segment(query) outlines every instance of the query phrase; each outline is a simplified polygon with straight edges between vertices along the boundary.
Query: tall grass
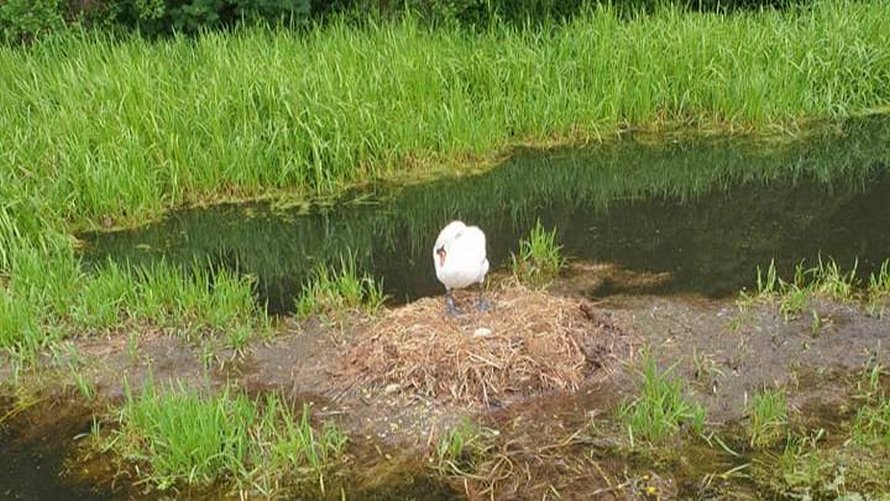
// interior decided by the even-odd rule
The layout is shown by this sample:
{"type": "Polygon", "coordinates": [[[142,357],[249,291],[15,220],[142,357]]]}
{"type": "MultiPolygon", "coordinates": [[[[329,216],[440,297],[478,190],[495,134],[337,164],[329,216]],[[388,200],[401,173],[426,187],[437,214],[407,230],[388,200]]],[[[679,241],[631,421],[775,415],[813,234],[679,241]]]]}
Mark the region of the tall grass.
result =
{"type": "Polygon", "coordinates": [[[269,328],[269,319],[255,301],[250,280],[225,270],[211,272],[196,266],[193,272],[187,273],[178,267],[161,262],[147,266],[127,267],[110,262],[91,273],[83,272],[74,257],[69,254],[57,252],[46,254],[33,249],[17,249],[11,273],[5,287],[0,286],[0,347],[24,354],[38,349],[54,338],[98,331],[102,332],[130,328],[159,328],[185,335],[237,333],[244,338],[244,331],[263,332],[269,328]]]}
{"type": "Polygon", "coordinates": [[[691,120],[704,124],[765,128],[804,117],[838,116],[890,104],[890,38],[884,24],[890,13],[887,1],[824,0],[806,9],[718,15],[668,9],[626,20],[609,8],[599,8],[560,27],[528,31],[497,24],[478,35],[449,27],[427,28],[410,19],[358,28],[337,24],[303,33],[255,29],[154,42],[133,38],[117,41],[95,34],[46,40],[26,50],[0,49],[0,161],[3,182],[16,199],[38,200],[77,226],[95,223],[105,216],[135,221],[179,203],[224,195],[248,195],[283,189],[326,194],[347,184],[437,158],[489,153],[513,142],[597,138],[625,123],[653,124],[691,120]]]}
{"type": "Polygon", "coordinates": [[[561,246],[556,243],[557,232],[555,228],[550,231],[545,230],[541,223],[537,221],[535,226],[531,230],[527,238],[519,240],[519,253],[513,255],[511,260],[513,274],[522,282],[534,287],[544,287],[556,278],[565,261],[561,254],[561,246]]]}
{"type": "Polygon", "coordinates": [[[706,409],[698,403],[689,401],[683,396],[683,382],[671,375],[672,368],[662,372],[658,368],[655,358],[650,353],[644,352],[641,362],[642,367],[639,396],[633,399],[624,399],[617,408],[617,415],[627,428],[632,446],[639,440],[654,442],[662,441],[680,430],[680,425],[689,424],[696,432],[702,432],[706,417],[706,409]]]}
{"type": "Polygon", "coordinates": [[[338,461],[344,450],[346,437],[333,423],[327,422],[317,432],[310,420],[311,409],[305,405],[297,417],[280,397],[270,394],[260,403],[228,388],[215,395],[204,395],[195,390],[182,387],[161,388],[150,382],[138,397],[129,391],[121,415],[121,427],[113,443],[118,453],[131,462],[148,465],[147,477],[157,488],[164,489],[178,485],[200,485],[219,480],[263,486],[267,493],[270,486],[311,482],[323,486],[323,475],[338,461]]]}
{"type": "Polygon", "coordinates": [[[314,314],[319,314],[327,316],[339,314],[351,310],[363,310],[371,314],[381,307],[385,299],[381,283],[368,274],[360,276],[356,270],[355,258],[350,253],[347,257],[341,256],[339,267],[328,267],[323,264],[317,265],[309,281],[303,288],[302,292],[296,300],[296,313],[298,317],[304,318],[314,314]]]}
{"type": "Polygon", "coordinates": [[[784,430],[788,420],[787,400],[785,393],[780,390],[765,390],[755,394],[749,404],[750,420],[749,427],[751,447],[768,447],[773,445],[783,438],[784,430]]]}
{"type": "Polygon", "coordinates": [[[150,384],[137,398],[129,394],[121,415],[123,443],[129,459],[147,462],[151,467],[150,478],[159,488],[164,489],[181,482],[190,484],[207,483],[224,474],[235,476],[246,474],[246,464],[250,443],[249,436],[250,428],[257,419],[255,405],[242,395],[230,396],[228,391],[214,398],[203,397],[194,391],[181,388],[176,391],[162,392],[150,384]]]}

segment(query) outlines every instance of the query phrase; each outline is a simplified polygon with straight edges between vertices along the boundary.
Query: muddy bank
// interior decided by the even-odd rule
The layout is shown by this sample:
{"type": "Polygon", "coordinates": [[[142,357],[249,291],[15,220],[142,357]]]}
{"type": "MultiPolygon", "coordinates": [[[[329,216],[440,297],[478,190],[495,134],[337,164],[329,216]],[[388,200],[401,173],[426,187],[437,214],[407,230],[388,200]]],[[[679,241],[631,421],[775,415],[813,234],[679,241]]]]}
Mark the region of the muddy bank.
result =
{"type": "Polygon", "coordinates": [[[0,497],[7,499],[32,500],[50,499],[65,501],[99,501],[113,498],[106,485],[100,485],[108,479],[109,471],[90,471],[91,463],[87,461],[80,462],[77,471],[71,471],[66,459],[78,457],[78,441],[84,438],[91,430],[93,411],[71,395],[57,392],[40,396],[22,396],[18,398],[0,398],[0,497]]]}
{"type": "MultiPolygon", "coordinates": [[[[42,497],[56,485],[72,499],[95,495],[82,485],[101,485],[106,496],[121,497],[109,486],[134,480],[108,466],[85,473],[84,451],[69,447],[74,436],[89,432],[93,416],[113,427],[115,413],[108,411],[123,399],[125,380],[136,392],[151,374],[155,382],[178,381],[197,387],[221,387],[232,382],[254,396],[276,391],[295,403],[310,402],[317,418],[335,420],[350,438],[351,471],[341,479],[344,492],[357,499],[487,497],[538,499],[558,493],[564,498],[645,496],[686,497],[690,492],[757,493],[757,487],[745,479],[715,480],[711,476],[750,462],[751,456],[735,457],[716,445],[694,439],[665,458],[661,452],[640,452],[629,447],[626,433],[616,421],[615,408],[622,399],[635,397],[639,351],[645,346],[663,368],[673,366],[673,374],[684,381],[686,395],[708,408],[707,429],[723,435],[728,448],[745,448],[743,433],[751,396],[765,388],[783,388],[788,396],[790,419],[799,425],[831,428],[856,410],[855,382],[864,368],[890,364],[885,348],[888,320],[867,315],[860,304],[811,300],[807,310],[820,319],[816,324],[809,314],[787,322],[774,304],[754,304],[741,313],[736,301],[682,296],[614,296],[598,301],[583,299],[585,284],[598,283],[596,276],[583,279],[577,276],[554,287],[553,297],[567,298],[586,320],[583,329],[600,339],[613,334],[624,340],[616,350],[614,344],[598,369],[585,371],[581,381],[563,389],[542,387],[510,398],[457,400],[379,378],[345,384],[340,377],[344,357],[369,337],[368,329],[381,321],[373,318],[349,318],[333,323],[281,319],[271,340],[256,340],[242,353],[235,353],[218,340],[178,338],[146,332],[131,346],[121,336],[84,338],[71,341],[63,359],[45,363],[67,365],[75,356],[79,370],[95,390],[95,399],[85,405],[66,375],[54,378],[66,391],[46,390],[47,402],[7,423],[3,447],[11,464],[38,464],[34,472],[64,473],[65,482],[54,484],[44,478],[21,476],[25,483],[10,486],[27,499],[31,483],[38,487],[33,496],[42,497]],[[496,432],[473,475],[457,477],[432,469],[431,455],[443,433],[467,416],[496,432]],[[41,441],[56,447],[41,457],[41,441]]],[[[461,320],[471,324],[482,317],[461,320]]]]}

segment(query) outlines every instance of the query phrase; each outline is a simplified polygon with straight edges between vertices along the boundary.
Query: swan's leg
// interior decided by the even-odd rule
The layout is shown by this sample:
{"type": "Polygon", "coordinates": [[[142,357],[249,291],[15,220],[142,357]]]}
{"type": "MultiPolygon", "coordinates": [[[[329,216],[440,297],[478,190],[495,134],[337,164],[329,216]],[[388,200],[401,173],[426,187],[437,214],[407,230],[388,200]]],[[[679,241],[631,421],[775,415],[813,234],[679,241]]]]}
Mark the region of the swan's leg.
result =
{"type": "Polygon", "coordinates": [[[460,315],[462,312],[457,308],[450,288],[446,288],[446,314],[449,316],[453,316],[460,315]]]}
{"type": "Polygon", "coordinates": [[[486,312],[491,310],[491,305],[484,297],[484,281],[479,281],[479,295],[477,305],[477,309],[480,311],[486,312]]]}

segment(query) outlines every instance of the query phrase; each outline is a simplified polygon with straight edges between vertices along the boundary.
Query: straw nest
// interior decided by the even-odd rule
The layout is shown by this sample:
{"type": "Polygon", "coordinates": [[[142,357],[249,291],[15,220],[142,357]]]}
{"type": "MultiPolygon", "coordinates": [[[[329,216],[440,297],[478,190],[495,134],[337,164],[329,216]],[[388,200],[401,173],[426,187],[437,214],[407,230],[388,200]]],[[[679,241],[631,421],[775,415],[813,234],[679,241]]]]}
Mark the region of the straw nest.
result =
{"type": "Polygon", "coordinates": [[[470,309],[470,298],[463,298],[462,305],[471,312],[456,318],[445,317],[443,298],[426,298],[387,312],[358,337],[342,358],[338,379],[349,386],[384,386],[386,394],[396,391],[425,395],[437,401],[461,404],[495,404],[511,398],[529,396],[552,390],[575,390],[591,372],[602,367],[612,351],[618,329],[605,320],[608,316],[582,300],[555,296],[515,286],[499,290],[491,298],[493,310],[484,314],[470,309]]]}

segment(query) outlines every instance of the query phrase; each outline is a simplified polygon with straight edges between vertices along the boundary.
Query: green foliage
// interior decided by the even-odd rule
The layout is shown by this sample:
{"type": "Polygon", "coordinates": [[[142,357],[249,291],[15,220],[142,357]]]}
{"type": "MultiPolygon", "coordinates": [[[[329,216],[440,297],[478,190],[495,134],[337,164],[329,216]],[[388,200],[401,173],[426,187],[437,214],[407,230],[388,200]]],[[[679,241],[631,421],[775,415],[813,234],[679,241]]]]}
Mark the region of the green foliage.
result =
{"type": "Polygon", "coordinates": [[[869,278],[867,291],[868,295],[867,310],[871,315],[882,316],[887,305],[890,301],[890,260],[885,260],[878,271],[870,274],[869,278]]]}
{"type": "Polygon", "coordinates": [[[138,397],[128,393],[121,417],[124,454],[127,459],[149,463],[151,480],[162,490],[178,483],[195,484],[209,483],[220,476],[244,474],[250,445],[249,432],[256,419],[257,410],[253,403],[242,395],[231,396],[228,390],[216,397],[208,398],[182,387],[174,391],[162,392],[150,384],[138,397]]]}
{"type": "Polygon", "coordinates": [[[42,34],[58,30],[65,26],[62,14],[61,0],[2,0],[0,4],[0,33],[6,42],[27,42],[42,34]]]}
{"type": "Polygon", "coordinates": [[[883,390],[882,381],[886,382],[886,373],[881,365],[875,364],[869,369],[864,370],[859,386],[864,394],[860,397],[864,400],[854,419],[851,434],[854,443],[867,447],[881,446],[890,452],[890,400],[883,390]]]}
{"type": "Polygon", "coordinates": [[[156,214],[166,207],[200,200],[227,190],[246,196],[284,189],[309,194],[329,194],[349,184],[405,169],[405,159],[448,159],[500,150],[514,140],[594,139],[623,123],[653,124],[671,120],[767,127],[804,116],[842,115],[878,106],[890,100],[890,52],[881,20],[890,15],[884,2],[854,3],[842,9],[825,0],[802,12],[715,16],[662,12],[624,22],[610,9],[595,10],[559,29],[537,33],[500,26],[477,36],[453,28],[425,29],[410,19],[358,29],[334,22],[307,35],[250,28],[231,37],[208,33],[191,40],[176,38],[150,44],[134,38],[116,42],[101,36],[54,39],[26,51],[0,50],[0,115],[0,161],[11,167],[0,179],[9,200],[34,200],[46,208],[38,212],[65,217],[75,225],[97,225],[104,218],[134,222],[156,214]],[[816,34],[825,34],[825,43],[816,43],[816,34]]]}
{"type": "Polygon", "coordinates": [[[662,441],[680,429],[681,424],[688,423],[697,433],[703,430],[706,417],[706,408],[695,402],[690,403],[683,397],[683,382],[670,376],[671,368],[663,372],[659,371],[654,357],[646,351],[642,358],[642,378],[639,390],[640,395],[633,400],[625,399],[620,403],[617,410],[618,418],[626,424],[632,447],[638,439],[653,442],[662,441]]]}
{"type": "Polygon", "coordinates": [[[274,471],[287,472],[298,472],[298,476],[318,479],[319,484],[323,486],[323,475],[326,469],[343,454],[347,438],[333,422],[326,422],[319,431],[315,430],[310,421],[311,412],[308,404],[304,403],[299,419],[276,395],[269,395],[265,402],[264,414],[260,427],[260,435],[268,437],[268,450],[263,452],[267,458],[269,467],[274,471]]]}
{"type": "Polygon", "coordinates": [[[308,20],[310,7],[309,0],[134,0],[124,8],[138,27],[149,32],[158,33],[174,31],[190,33],[230,26],[243,22],[253,23],[260,22],[274,24],[282,22],[292,24],[308,20]]]}
{"type": "Polygon", "coordinates": [[[347,257],[341,256],[339,268],[328,267],[323,264],[317,265],[308,283],[304,285],[303,289],[296,302],[296,316],[303,318],[316,314],[327,316],[336,315],[347,311],[360,309],[372,314],[381,307],[385,299],[381,283],[377,281],[370,275],[366,274],[360,277],[357,272],[354,257],[350,253],[347,257]]]}
{"type": "Polygon", "coordinates": [[[466,418],[455,426],[448,429],[439,439],[436,449],[436,468],[449,474],[464,475],[469,475],[473,473],[484,455],[491,447],[492,431],[484,428],[466,418]]]}
{"type": "Polygon", "coordinates": [[[19,300],[10,294],[8,290],[0,288],[0,348],[24,354],[33,354],[44,342],[44,337],[37,324],[34,313],[29,304],[19,300]]]}
{"type": "Polygon", "coordinates": [[[872,405],[867,405],[861,408],[858,412],[854,422],[853,433],[853,439],[858,443],[864,445],[880,445],[886,447],[890,447],[890,399],[882,398],[872,405]]]}
{"type": "Polygon", "coordinates": [[[760,448],[772,446],[782,439],[784,434],[784,428],[787,423],[787,404],[784,392],[777,390],[765,390],[754,395],[749,403],[751,446],[760,448]]]}
{"type": "MultiPolygon", "coordinates": [[[[758,265],[757,272],[755,299],[778,299],[781,312],[786,320],[798,318],[805,308],[808,300],[814,296],[827,298],[837,301],[849,301],[856,296],[859,283],[857,273],[858,262],[855,262],[850,271],[842,272],[838,264],[833,260],[823,261],[820,256],[816,266],[806,269],[803,262],[796,264],[793,279],[787,282],[778,276],[774,259],[764,273],[758,265]]],[[[880,278],[871,277],[874,292],[870,293],[875,297],[880,296],[880,278]]],[[[745,303],[753,298],[745,296],[741,302],[745,303]]]]}
{"type": "Polygon", "coordinates": [[[519,255],[512,254],[512,269],[514,276],[523,283],[533,287],[540,288],[545,287],[557,277],[560,270],[564,265],[564,260],[561,254],[561,246],[556,243],[556,229],[546,231],[538,220],[531,230],[527,239],[520,240],[519,247],[519,255]]]}
{"type": "Polygon", "coordinates": [[[309,407],[305,405],[298,419],[275,394],[267,396],[261,405],[228,388],[216,395],[209,396],[184,387],[161,389],[150,382],[137,397],[128,390],[126,401],[121,413],[121,428],[114,443],[117,450],[126,460],[149,465],[148,479],[158,488],[164,489],[179,485],[204,485],[219,479],[256,482],[269,488],[283,483],[317,482],[323,486],[323,474],[338,461],[344,450],[347,437],[332,423],[327,423],[317,432],[311,424],[309,407]]]}

